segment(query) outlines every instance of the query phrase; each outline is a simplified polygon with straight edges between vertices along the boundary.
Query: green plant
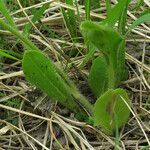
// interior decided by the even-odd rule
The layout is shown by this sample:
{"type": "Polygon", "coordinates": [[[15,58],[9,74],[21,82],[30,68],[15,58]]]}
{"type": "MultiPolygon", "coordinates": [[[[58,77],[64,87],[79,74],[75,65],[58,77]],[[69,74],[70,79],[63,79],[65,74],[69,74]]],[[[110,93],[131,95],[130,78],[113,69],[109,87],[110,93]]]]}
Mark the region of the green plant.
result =
{"type": "MultiPolygon", "coordinates": [[[[80,27],[88,47],[92,49],[92,53],[90,50],[85,62],[87,62],[90,57],[93,56],[97,48],[101,54],[93,62],[89,77],[89,84],[91,88],[97,97],[98,98],[94,106],[83,96],[73,83],[63,71],[54,64],[54,62],[47,57],[29,40],[27,36],[23,35],[18,31],[16,27],[13,27],[13,23],[7,13],[1,11],[5,17],[5,21],[0,18],[0,24],[2,28],[8,30],[19,38],[23,43],[27,49],[24,54],[22,62],[23,70],[27,80],[45,92],[55,101],[57,100],[60,103],[70,109],[76,113],[80,113],[93,118],[95,126],[101,126],[106,133],[111,134],[116,130],[125,124],[130,114],[129,110],[124,101],[125,100],[130,107],[130,102],[128,97],[126,91],[122,89],[116,89],[119,85],[121,81],[125,79],[127,76],[125,64],[125,41],[126,37],[130,32],[134,28],[138,25],[145,21],[149,20],[150,16],[149,13],[142,16],[131,25],[127,31],[125,30],[126,22],[126,15],[127,7],[130,1],[131,0],[121,0],[111,9],[109,1],[107,1],[107,9],[108,11],[106,19],[99,23],[88,21],[83,22],[80,27]],[[119,22],[118,28],[116,32],[115,23],[119,22]]],[[[70,19],[75,12],[66,11],[70,14],[70,19]]],[[[87,13],[87,19],[89,19],[89,7],[87,13]]],[[[14,59],[14,58],[7,54],[7,57],[14,59]]],[[[46,5],[41,11],[42,11],[48,7],[46,5]]],[[[73,30],[73,35],[75,32],[77,30],[73,30]]],[[[2,53],[1,54],[6,56],[6,54],[2,53]]],[[[29,26],[29,30],[32,28],[29,26]]]]}
{"type": "Polygon", "coordinates": [[[92,113],[93,109],[91,104],[82,96],[75,86],[68,78],[64,72],[62,71],[50,60],[40,52],[31,50],[33,51],[26,51],[24,55],[23,62],[23,69],[27,79],[28,80],[33,84],[40,88],[41,89],[49,95],[53,100],[57,100],[63,105],[77,113],[77,112],[81,112],[81,113],[85,112],[81,108],[79,104],[85,108],[90,113],[92,113]]]}
{"type": "Polygon", "coordinates": [[[91,44],[91,43],[99,49],[102,53],[102,55],[97,58],[93,63],[93,64],[89,77],[89,83],[91,87],[97,96],[98,98],[104,92],[108,89],[112,88],[116,88],[120,82],[120,81],[124,79],[125,65],[125,57],[124,44],[125,40],[121,37],[122,36],[110,27],[92,22],[90,21],[86,21],[81,24],[81,29],[84,36],[88,39],[87,42],[91,44]],[[105,73],[103,74],[97,73],[97,71],[100,71],[105,73]],[[97,83],[99,83],[102,82],[98,87],[97,83]]]}
{"type": "Polygon", "coordinates": [[[106,19],[99,23],[90,21],[85,21],[81,24],[80,28],[84,37],[86,43],[89,47],[93,47],[92,48],[91,52],[93,56],[96,47],[101,53],[93,62],[89,76],[89,79],[88,79],[90,87],[98,98],[94,106],[94,124],[97,126],[101,126],[103,130],[109,134],[112,134],[116,130],[125,124],[129,117],[130,112],[128,107],[131,105],[127,94],[125,90],[121,89],[116,89],[122,80],[125,80],[127,77],[127,70],[125,64],[125,40],[128,34],[134,28],[138,25],[145,21],[150,21],[150,14],[148,13],[140,17],[131,25],[126,32],[126,20],[127,8],[130,0],[125,1],[120,1],[115,5],[113,9],[109,8],[106,19]],[[118,20],[118,33],[116,30],[114,25],[118,20]],[[123,99],[127,102],[128,106],[124,103],[123,99]]]}
{"type": "Polygon", "coordinates": [[[5,4],[3,0],[1,1],[0,2],[0,10],[3,15],[7,21],[12,27],[16,27],[14,22],[7,9],[5,6],[5,4]]]}
{"type": "Polygon", "coordinates": [[[121,37],[122,36],[118,33],[112,28],[108,26],[102,24],[98,24],[90,21],[86,21],[81,24],[81,29],[83,34],[86,39],[86,42],[88,42],[88,44],[92,44],[95,46],[101,51],[101,55],[94,60],[93,63],[89,76],[89,84],[91,88],[95,94],[98,98],[94,106],[94,122],[96,126],[101,126],[107,133],[112,134],[113,130],[114,132],[116,128],[116,121],[117,123],[118,128],[119,128],[126,123],[130,113],[129,109],[119,96],[125,97],[124,98],[128,103],[130,105],[127,94],[126,94],[125,90],[121,89],[116,89],[121,81],[125,78],[127,77],[125,76],[124,75],[126,70],[125,67],[125,52],[123,48],[123,47],[125,40],[121,37]]]}

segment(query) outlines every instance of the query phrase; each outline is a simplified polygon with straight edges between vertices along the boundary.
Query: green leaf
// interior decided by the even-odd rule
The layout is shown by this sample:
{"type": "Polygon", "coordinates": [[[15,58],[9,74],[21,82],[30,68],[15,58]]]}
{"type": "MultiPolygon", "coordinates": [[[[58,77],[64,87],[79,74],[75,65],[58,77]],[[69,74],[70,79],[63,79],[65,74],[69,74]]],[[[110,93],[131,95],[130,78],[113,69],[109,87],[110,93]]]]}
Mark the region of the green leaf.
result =
{"type": "Polygon", "coordinates": [[[86,20],[90,20],[90,14],[91,4],[91,0],[85,0],[84,2],[85,8],[86,20]]]}
{"type": "Polygon", "coordinates": [[[106,24],[111,27],[114,27],[115,23],[117,22],[120,17],[122,13],[122,12],[127,5],[131,0],[119,0],[119,2],[109,11],[105,20],[101,22],[104,24],[106,24]]]}
{"type": "Polygon", "coordinates": [[[105,0],[106,2],[106,9],[108,11],[106,11],[108,15],[111,9],[111,0],[105,0]]]}
{"type": "Polygon", "coordinates": [[[107,54],[105,53],[109,53],[111,52],[112,54],[115,49],[116,51],[119,45],[122,40],[122,37],[118,34],[120,33],[118,33],[111,28],[104,25],[100,25],[97,23],[90,21],[85,21],[81,24],[80,28],[83,34],[83,36],[91,42],[100,50],[104,53],[107,54]]]}
{"type": "Polygon", "coordinates": [[[127,121],[129,117],[130,113],[130,111],[128,107],[123,100],[124,98],[129,105],[130,107],[130,102],[127,94],[125,90],[121,89],[118,89],[114,90],[110,89],[99,98],[96,102],[94,106],[94,122],[95,126],[100,126],[105,132],[109,134],[113,134],[116,128],[116,125],[119,128],[126,124],[127,121]],[[117,125],[116,124],[117,122],[117,125]]]}
{"type": "Polygon", "coordinates": [[[122,35],[124,35],[126,30],[126,25],[127,21],[126,23],[127,19],[127,12],[128,6],[130,2],[130,0],[127,0],[125,5],[121,12],[118,23],[118,32],[122,35]]]}
{"type": "Polygon", "coordinates": [[[1,27],[9,31],[13,34],[23,42],[23,44],[25,44],[27,48],[39,51],[39,49],[27,38],[22,34],[18,31],[20,30],[18,30],[12,26],[6,23],[1,19],[0,20],[0,26],[3,26],[1,27]]]}
{"type": "Polygon", "coordinates": [[[148,12],[148,13],[143,15],[133,22],[131,26],[129,28],[126,34],[126,37],[132,30],[133,29],[137,26],[145,22],[150,22],[150,12],[148,12]]]}
{"type": "Polygon", "coordinates": [[[21,61],[16,57],[13,56],[7,53],[10,51],[6,52],[5,50],[0,49],[0,56],[6,57],[14,60],[21,61]]]}
{"type": "Polygon", "coordinates": [[[98,9],[100,8],[100,0],[84,0],[85,11],[86,19],[86,20],[90,20],[90,10],[93,9],[91,10],[98,9]]]}
{"type": "Polygon", "coordinates": [[[54,99],[58,99],[64,101],[68,98],[68,95],[67,90],[63,82],[60,77],[57,73],[52,62],[47,59],[42,53],[33,51],[29,51],[25,52],[23,60],[23,70],[26,76],[27,81],[28,80],[39,88],[40,88],[44,91],[50,96],[54,99]]]}
{"type": "Polygon", "coordinates": [[[91,43],[97,47],[103,54],[105,58],[107,64],[108,74],[108,88],[116,88],[120,82],[122,78],[121,75],[123,74],[119,72],[125,70],[125,55],[124,44],[124,40],[120,35],[119,33],[114,30],[110,27],[104,25],[100,25],[96,23],[89,21],[84,21],[81,25],[81,30],[83,34],[85,39],[86,39],[87,43],[91,43]]]}
{"type": "Polygon", "coordinates": [[[108,85],[108,75],[107,64],[105,58],[101,56],[98,57],[94,60],[89,74],[88,81],[89,84],[92,90],[97,97],[98,97],[104,93],[107,89],[108,85]]]}
{"type": "Polygon", "coordinates": [[[10,17],[10,13],[9,13],[7,8],[6,7],[4,3],[4,0],[0,0],[0,11],[3,15],[10,25],[16,28],[16,26],[11,16],[10,17]]]}
{"type": "Polygon", "coordinates": [[[23,58],[23,69],[26,79],[32,83],[34,85],[39,88],[49,96],[55,101],[58,100],[60,103],[73,111],[77,112],[81,110],[80,109],[78,105],[72,98],[66,83],[64,81],[58,73],[56,68],[57,68],[45,55],[40,52],[32,50],[33,51],[26,51],[23,58]]]}

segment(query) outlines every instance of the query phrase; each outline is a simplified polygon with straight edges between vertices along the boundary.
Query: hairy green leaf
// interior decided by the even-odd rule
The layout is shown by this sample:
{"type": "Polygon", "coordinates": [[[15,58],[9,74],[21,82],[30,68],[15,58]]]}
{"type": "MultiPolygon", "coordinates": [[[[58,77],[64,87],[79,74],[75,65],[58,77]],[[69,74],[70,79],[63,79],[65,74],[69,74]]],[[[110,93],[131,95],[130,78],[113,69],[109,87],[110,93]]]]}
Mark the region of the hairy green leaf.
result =
{"type": "Polygon", "coordinates": [[[87,42],[87,43],[91,43],[97,47],[103,54],[105,58],[107,66],[108,72],[108,88],[116,88],[122,79],[123,70],[125,70],[125,52],[124,48],[125,44],[125,40],[114,30],[110,27],[104,25],[100,25],[96,23],[89,21],[84,21],[81,25],[81,30],[87,42]]]}
{"type": "Polygon", "coordinates": [[[129,117],[130,113],[130,111],[128,107],[123,100],[124,98],[129,105],[130,107],[130,102],[127,94],[125,90],[121,89],[118,89],[114,90],[110,89],[99,98],[96,102],[94,106],[94,120],[95,126],[100,126],[106,133],[111,134],[115,131],[116,127],[116,122],[118,127],[118,128],[122,127],[127,121],[129,117]]]}
{"type": "Polygon", "coordinates": [[[116,51],[119,45],[122,40],[122,37],[115,31],[111,28],[103,25],[98,25],[100,24],[90,21],[85,21],[81,24],[80,28],[85,38],[89,40],[88,41],[92,42],[95,46],[105,54],[109,53],[113,53],[115,49],[116,51]]]}
{"type": "Polygon", "coordinates": [[[58,73],[56,67],[45,55],[40,52],[32,50],[33,51],[26,51],[24,55],[23,62],[23,70],[27,80],[31,82],[31,83],[39,88],[52,98],[53,100],[57,100],[62,104],[68,108],[76,112],[78,112],[80,109],[78,105],[76,103],[72,98],[67,86],[67,85],[58,73]]]}
{"type": "Polygon", "coordinates": [[[105,58],[101,56],[98,57],[94,60],[89,74],[88,81],[89,84],[92,90],[97,97],[99,97],[101,95],[107,90],[108,86],[108,75],[107,64],[105,58]]]}
{"type": "Polygon", "coordinates": [[[63,101],[64,101],[67,99],[68,95],[66,88],[59,75],[57,74],[53,64],[41,53],[40,52],[28,51],[26,52],[25,52],[23,60],[23,69],[27,79],[28,80],[32,83],[36,85],[38,87],[42,89],[47,93],[53,98],[55,99],[59,99],[63,101]]]}
{"type": "Polygon", "coordinates": [[[119,85],[120,84],[120,80],[121,81],[127,80],[128,76],[128,70],[126,65],[125,64],[125,40],[123,40],[120,45],[118,49],[117,57],[117,61],[116,65],[117,64],[116,68],[117,68],[116,83],[116,85],[119,85]]]}

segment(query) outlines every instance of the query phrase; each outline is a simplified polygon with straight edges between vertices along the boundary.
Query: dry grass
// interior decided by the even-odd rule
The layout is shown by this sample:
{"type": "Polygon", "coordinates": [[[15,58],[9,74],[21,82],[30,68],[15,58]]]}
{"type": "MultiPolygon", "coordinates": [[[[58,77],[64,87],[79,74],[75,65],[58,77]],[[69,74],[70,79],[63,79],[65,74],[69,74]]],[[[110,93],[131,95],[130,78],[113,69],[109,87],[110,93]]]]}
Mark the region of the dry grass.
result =
{"type": "MultiPolygon", "coordinates": [[[[45,150],[54,149],[70,150],[68,149],[84,150],[88,149],[93,150],[109,150],[114,149],[115,141],[115,137],[106,135],[99,130],[83,122],[80,122],[75,119],[74,114],[68,112],[65,108],[61,108],[61,106],[52,103],[51,100],[31,86],[24,78],[23,72],[21,68],[20,62],[14,61],[5,61],[3,64],[2,72],[0,72],[0,118],[0,150],[9,149],[15,150],[16,149],[23,149],[27,150],[34,149],[45,150]],[[20,100],[20,105],[16,108],[10,104],[10,99],[20,100]],[[7,118],[10,114],[13,118],[7,118]]],[[[123,82],[122,86],[127,89],[132,101],[131,115],[130,119],[124,128],[120,132],[119,138],[120,143],[117,148],[120,150],[138,150],[142,148],[146,150],[150,149],[146,146],[150,145],[150,75],[150,67],[149,63],[150,57],[150,26],[144,24],[134,29],[127,41],[127,45],[126,56],[127,64],[130,70],[129,79],[123,82]]],[[[76,7],[70,6],[58,1],[47,0],[46,2],[39,2],[38,4],[23,8],[19,0],[15,3],[21,8],[12,13],[12,14],[18,27],[22,30],[23,26],[28,22],[31,22],[30,9],[40,7],[45,3],[51,3],[50,7],[45,13],[39,23],[33,25],[33,30],[31,35],[30,33],[30,38],[44,51],[55,60],[58,65],[62,65],[64,67],[69,66],[71,71],[69,75],[74,77],[75,82],[80,86],[83,83],[77,78],[78,72],[80,76],[87,76],[88,72],[88,67],[79,72],[70,66],[73,64],[78,68],[83,60],[85,53],[85,46],[81,43],[77,43],[75,44],[68,40],[69,35],[64,24],[62,15],[60,11],[60,7],[68,8],[76,11],[76,7]],[[71,59],[71,63],[69,63],[60,55],[59,50],[66,53],[74,48],[79,51],[80,55],[71,59]],[[54,38],[45,30],[44,25],[57,34],[59,38],[54,38]]],[[[16,40],[8,31],[0,30],[1,35],[5,36],[6,40],[4,42],[7,48],[14,46],[15,51],[20,51],[20,44],[13,46],[16,40]]],[[[128,20],[129,24],[140,14],[131,11],[132,6],[134,6],[134,0],[128,13],[128,20]]],[[[95,12],[91,12],[91,16],[97,18],[105,19],[105,7],[103,7],[103,14],[100,15],[95,12]]],[[[141,11],[146,7],[150,7],[150,1],[145,0],[139,11],[141,11]]],[[[84,16],[84,10],[82,5],[79,9],[82,18],[84,16]]],[[[113,4],[117,1],[112,0],[113,4]]]]}

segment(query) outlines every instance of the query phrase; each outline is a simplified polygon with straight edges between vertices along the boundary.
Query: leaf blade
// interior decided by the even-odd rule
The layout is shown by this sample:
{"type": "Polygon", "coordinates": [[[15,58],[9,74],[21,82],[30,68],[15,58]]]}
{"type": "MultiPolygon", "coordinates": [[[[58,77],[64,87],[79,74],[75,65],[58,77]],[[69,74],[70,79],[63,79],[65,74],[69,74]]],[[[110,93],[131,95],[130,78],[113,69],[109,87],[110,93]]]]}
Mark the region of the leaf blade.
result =
{"type": "Polygon", "coordinates": [[[100,25],[97,23],[90,21],[85,21],[81,24],[80,28],[83,34],[83,36],[91,42],[100,50],[104,53],[111,52],[112,50],[116,50],[119,44],[122,40],[122,37],[118,34],[120,33],[118,33],[111,28],[104,25],[100,25]]]}
{"type": "Polygon", "coordinates": [[[130,106],[130,102],[127,94],[125,90],[121,89],[115,89],[117,90],[110,89],[99,98],[96,102],[94,106],[94,121],[96,126],[101,126],[106,133],[111,134],[115,131],[116,127],[116,120],[115,120],[117,117],[118,128],[122,127],[126,123],[128,119],[130,114],[130,110],[129,109],[122,99],[121,97],[123,97],[130,106]],[[115,115],[116,117],[116,118],[114,117],[115,115]]]}
{"type": "Polygon", "coordinates": [[[7,9],[4,3],[4,0],[1,0],[0,3],[0,11],[3,15],[10,25],[16,28],[16,26],[14,22],[7,9]]]}
{"type": "Polygon", "coordinates": [[[68,96],[67,91],[64,85],[60,79],[60,77],[55,73],[56,71],[54,68],[53,64],[48,61],[44,55],[42,53],[33,51],[28,51],[26,52],[25,52],[23,60],[23,69],[27,79],[28,80],[33,84],[40,88],[53,98],[55,99],[59,99],[65,101],[65,100],[67,97],[68,96]],[[52,78],[53,80],[50,79],[52,78]]]}
{"type": "Polygon", "coordinates": [[[15,57],[12,55],[11,55],[4,50],[0,49],[0,56],[6,57],[10,59],[16,60],[17,61],[21,61],[16,57],[15,57]]]}
{"type": "Polygon", "coordinates": [[[120,82],[122,78],[123,77],[119,77],[123,74],[119,72],[123,72],[121,71],[125,69],[125,55],[124,44],[124,40],[120,34],[110,27],[109,27],[105,25],[101,25],[94,22],[88,21],[84,21],[81,25],[81,30],[86,41],[86,42],[90,44],[91,43],[100,50],[103,54],[105,58],[107,64],[108,72],[108,87],[111,88],[116,88],[120,82]],[[115,77],[118,76],[117,78],[115,77]]]}
{"type": "Polygon", "coordinates": [[[88,81],[89,84],[92,90],[97,97],[98,97],[104,93],[107,89],[108,85],[108,75],[107,64],[105,58],[101,56],[100,56],[94,60],[89,74],[88,81]]]}
{"type": "MultiPolygon", "coordinates": [[[[76,41],[77,35],[77,27],[76,18],[75,11],[74,10],[70,10],[69,7],[66,12],[64,8],[61,8],[63,17],[64,17],[64,19],[66,26],[67,27],[69,32],[72,39],[72,40],[76,41]]],[[[73,7],[73,0],[65,0],[66,4],[72,5],[73,7]]]]}
{"type": "Polygon", "coordinates": [[[102,24],[106,24],[111,27],[113,27],[121,15],[122,13],[122,9],[123,11],[126,6],[127,5],[128,5],[131,0],[119,0],[119,1],[108,13],[106,19],[102,21],[102,24]]]}
{"type": "Polygon", "coordinates": [[[144,22],[148,21],[149,23],[150,21],[150,12],[148,12],[148,13],[143,15],[133,22],[131,26],[129,27],[128,31],[127,31],[125,36],[127,36],[132,30],[133,29],[137,26],[144,22]]]}

